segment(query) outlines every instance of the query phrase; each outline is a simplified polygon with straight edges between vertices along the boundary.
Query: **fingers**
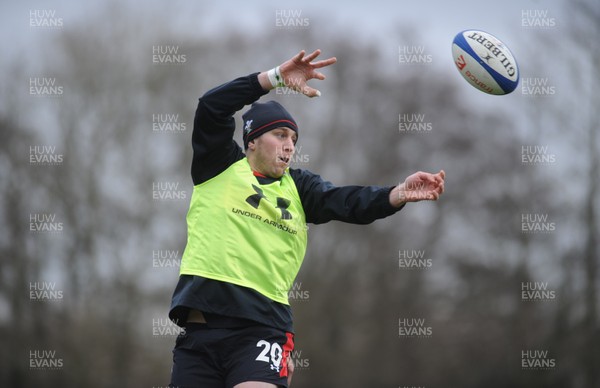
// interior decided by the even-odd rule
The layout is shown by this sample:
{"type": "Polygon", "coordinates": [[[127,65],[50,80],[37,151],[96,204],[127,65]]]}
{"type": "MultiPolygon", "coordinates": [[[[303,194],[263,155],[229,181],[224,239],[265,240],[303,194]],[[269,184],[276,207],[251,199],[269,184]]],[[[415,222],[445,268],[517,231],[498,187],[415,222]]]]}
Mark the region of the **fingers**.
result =
{"type": "Polygon", "coordinates": [[[321,54],[321,50],[318,49],[305,57],[305,50],[301,50],[296,56],[291,59],[295,62],[302,62],[306,64],[310,64],[314,68],[321,68],[333,64],[337,62],[337,58],[333,57],[323,60],[318,61],[313,63],[312,61],[321,54]]]}
{"type": "Polygon", "coordinates": [[[426,181],[432,183],[438,184],[443,184],[445,177],[445,172],[441,169],[440,172],[436,174],[434,174],[423,172],[420,171],[416,173],[416,175],[419,180],[426,181]]]}
{"type": "Polygon", "coordinates": [[[443,194],[445,190],[443,178],[443,173],[442,176],[436,176],[437,180],[438,180],[437,185],[437,187],[433,190],[432,195],[432,200],[438,200],[441,195],[442,194],[443,194]]]}
{"type": "Polygon", "coordinates": [[[316,49],[316,50],[307,56],[302,59],[304,62],[309,63],[319,55],[320,55],[321,51],[320,49],[316,49]]]}
{"type": "Polygon", "coordinates": [[[327,59],[318,61],[310,64],[315,68],[320,68],[331,65],[337,62],[337,58],[336,57],[332,57],[327,59]]]}
{"type": "Polygon", "coordinates": [[[309,97],[317,97],[321,95],[320,91],[306,85],[306,82],[312,79],[325,80],[325,75],[315,70],[315,69],[330,65],[338,60],[334,57],[316,62],[312,62],[322,51],[318,49],[307,55],[305,50],[302,50],[291,59],[287,61],[280,66],[280,70],[282,75],[286,81],[286,85],[294,90],[299,91],[303,94],[309,97]],[[294,79],[296,82],[289,81],[294,79]]]}
{"type": "Polygon", "coordinates": [[[419,171],[409,176],[404,182],[403,191],[406,202],[416,202],[424,200],[437,201],[443,193],[445,189],[444,185],[445,173],[442,169],[439,173],[435,174],[419,171]]]}
{"type": "Polygon", "coordinates": [[[440,197],[442,193],[443,190],[440,190],[440,187],[439,187],[432,190],[427,191],[425,195],[422,196],[422,199],[427,200],[433,201],[437,201],[440,197]]]}
{"type": "Polygon", "coordinates": [[[436,175],[436,181],[437,179],[440,194],[442,194],[443,193],[445,189],[444,184],[445,186],[445,171],[443,170],[439,170],[441,171],[437,174],[436,175]]]}
{"type": "Polygon", "coordinates": [[[298,54],[293,57],[292,60],[294,62],[301,62],[305,54],[305,50],[301,50],[298,54]]]}
{"type": "Polygon", "coordinates": [[[314,78],[321,80],[324,80],[326,78],[323,74],[318,72],[314,72],[313,77],[314,78]]]}
{"type": "Polygon", "coordinates": [[[437,181],[436,180],[433,174],[428,173],[419,171],[415,174],[417,179],[421,181],[425,181],[427,182],[434,183],[437,181]]]}
{"type": "Polygon", "coordinates": [[[317,97],[321,96],[321,94],[318,90],[308,86],[304,86],[306,87],[302,88],[301,92],[305,95],[312,98],[313,97],[317,97]]]}
{"type": "Polygon", "coordinates": [[[311,53],[312,54],[306,55],[306,50],[302,50],[295,56],[291,59],[295,62],[300,62],[307,63],[307,64],[311,62],[319,55],[320,55],[321,51],[322,50],[318,49],[311,53]]]}

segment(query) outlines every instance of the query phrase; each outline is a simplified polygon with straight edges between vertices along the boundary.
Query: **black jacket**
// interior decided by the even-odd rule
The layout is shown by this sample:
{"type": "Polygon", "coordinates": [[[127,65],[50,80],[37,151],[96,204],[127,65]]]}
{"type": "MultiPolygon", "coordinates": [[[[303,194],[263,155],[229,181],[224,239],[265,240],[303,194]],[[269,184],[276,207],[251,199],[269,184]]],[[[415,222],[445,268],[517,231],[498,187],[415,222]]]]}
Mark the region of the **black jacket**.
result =
{"type": "MultiPolygon", "coordinates": [[[[196,111],[192,138],[193,156],[191,173],[194,185],[200,184],[220,174],[233,164],[246,156],[233,138],[235,127],[234,114],[246,105],[250,105],[268,92],[263,90],[258,81],[257,72],[214,88],[201,97],[196,111]]],[[[175,290],[169,315],[174,322],[180,325],[185,323],[189,309],[193,308],[204,312],[209,325],[216,327],[243,325],[252,321],[293,332],[291,307],[274,301],[251,289],[223,282],[192,275],[181,275],[175,290]]],[[[390,187],[362,186],[348,186],[338,187],[307,170],[290,168],[289,172],[296,185],[308,223],[319,224],[334,220],[357,224],[367,224],[395,213],[401,209],[392,207],[389,202],[390,187]]],[[[257,177],[258,184],[270,184],[274,179],[257,177]]]]}

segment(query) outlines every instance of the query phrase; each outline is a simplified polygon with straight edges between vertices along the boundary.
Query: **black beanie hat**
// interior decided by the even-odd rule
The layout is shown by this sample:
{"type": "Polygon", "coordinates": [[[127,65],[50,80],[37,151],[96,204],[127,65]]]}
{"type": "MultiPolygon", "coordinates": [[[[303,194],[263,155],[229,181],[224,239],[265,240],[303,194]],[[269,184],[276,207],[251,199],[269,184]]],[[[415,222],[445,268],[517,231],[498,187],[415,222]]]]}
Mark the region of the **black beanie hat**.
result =
{"type": "Polygon", "coordinates": [[[279,127],[287,127],[294,131],[298,134],[298,128],[296,122],[283,106],[275,101],[268,101],[264,103],[255,102],[247,112],[242,115],[244,124],[243,135],[244,149],[248,149],[248,143],[264,133],[279,127]]]}

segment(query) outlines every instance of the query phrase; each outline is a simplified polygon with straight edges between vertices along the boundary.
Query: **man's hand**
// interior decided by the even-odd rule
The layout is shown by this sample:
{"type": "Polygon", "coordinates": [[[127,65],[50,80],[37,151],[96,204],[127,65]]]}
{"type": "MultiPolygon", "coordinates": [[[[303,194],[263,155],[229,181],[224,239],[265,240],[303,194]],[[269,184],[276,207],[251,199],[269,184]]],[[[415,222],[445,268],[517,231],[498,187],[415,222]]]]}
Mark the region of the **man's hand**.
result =
{"type": "Polygon", "coordinates": [[[307,81],[314,78],[321,80],[325,80],[325,75],[317,71],[317,69],[334,64],[338,60],[334,57],[316,62],[311,62],[322,52],[318,49],[306,56],[304,50],[300,51],[297,55],[280,65],[280,71],[285,83],[287,87],[300,92],[310,97],[314,97],[320,95],[319,91],[307,85],[307,81]]]}
{"type": "MultiPolygon", "coordinates": [[[[334,57],[324,60],[312,62],[321,52],[318,48],[312,53],[305,56],[305,50],[300,51],[297,55],[280,65],[280,72],[286,86],[309,97],[313,97],[321,95],[319,91],[307,85],[307,81],[314,79],[325,80],[325,75],[315,70],[333,64],[338,60],[334,57]]],[[[272,85],[268,79],[267,72],[259,73],[259,80],[264,89],[268,90],[272,89],[272,85]]]]}
{"type": "Polygon", "coordinates": [[[444,191],[444,186],[445,172],[442,170],[436,174],[433,174],[419,171],[406,178],[404,182],[392,189],[389,196],[390,204],[395,207],[399,207],[407,202],[416,202],[426,200],[437,200],[444,191]]]}

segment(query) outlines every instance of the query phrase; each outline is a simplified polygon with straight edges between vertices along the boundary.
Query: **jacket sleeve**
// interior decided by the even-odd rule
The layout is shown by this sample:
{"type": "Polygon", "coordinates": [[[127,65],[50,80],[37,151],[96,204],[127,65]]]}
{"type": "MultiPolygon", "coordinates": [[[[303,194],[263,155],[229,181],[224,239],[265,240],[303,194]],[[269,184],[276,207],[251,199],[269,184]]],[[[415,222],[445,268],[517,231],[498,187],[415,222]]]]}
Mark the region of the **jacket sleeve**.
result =
{"type": "Polygon", "coordinates": [[[366,224],[391,215],[402,209],[404,205],[398,208],[393,207],[389,202],[389,193],[393,187],[363,186],[344,186],[336,187],[330,182],[323,180],[320,176],[306,170],[290,169],[290,173],[296,184],[308,223],[319,224],[334,220],[357,224],[366,224]]]}
{"type": "Polygon", "coordinates": [[[194,120],[192,139],[193,157],[191,172],[194,185],[199,184],[219,174],[244,156],[242,149],[233,139],[235,128],[234,114],[245,106],[253,103],[268,92],[262,89],[258,80],[258,73],[254,73],[247,76],[241,77],[212,89],[205,93],[199,100],[194,120]]]}

